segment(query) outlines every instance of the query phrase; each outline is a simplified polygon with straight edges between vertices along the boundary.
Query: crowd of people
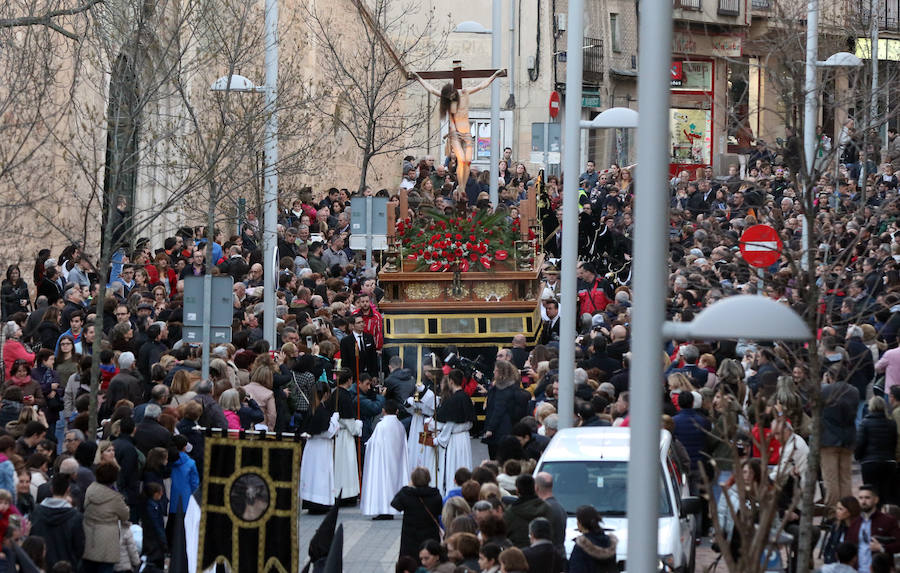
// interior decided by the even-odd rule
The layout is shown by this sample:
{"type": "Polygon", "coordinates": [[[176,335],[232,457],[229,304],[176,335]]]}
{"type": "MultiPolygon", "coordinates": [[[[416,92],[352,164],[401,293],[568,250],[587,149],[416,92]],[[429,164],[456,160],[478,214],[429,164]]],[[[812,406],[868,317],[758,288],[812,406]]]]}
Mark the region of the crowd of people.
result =
{"type": "MultiPolygon", "coordinates": [[[[305,439],[299,488],[304,510],[314,514],[359,503],[364,515],[380,521],[403,515],[397,571],[613,571],[617,542],[590,504],[576,509],[579,537],[567,552],[564,544],[566,512],[553,496],[553,474],[531,474],[558,425],[559,368],[575,366],[575,418],[579,426],[629,426],[629,400],[629,393],[631,284],[618,264],[633,232],[634,175],[615,164],[599,172],[592,161],[580,176],[578,299],[561,301],[557,267],[562,189],[556,176],[541,182],[546,265],[542,270],[541,331],[533,343],[524,332],[491,357],[494,366],[477,375],[451,365],[406,363],[385,346],[378,277],[349,246],[351,192],[333,188],[318,194],[306,187],[279,209],[276,347],[263,339],[261,224],[251,212],[237,234],[187,226],[157,245],[143,239],[117,252],[109,277],[99,277],[81,247],[73,244],[53,259],[48,249],[37,254],[29,285],[19,264],[10,264],[0,290],[4,375],[0,408],[0,567],[23,571],[120,571],[164,569],[171,550],[172,530],[204,476],[204,428],[301,433],[305,439]],[[233,342],[212,347],[209,379],[201,379],[201,347],[182,340],[184,278],[208,273],[233,277],[233,342]],[[90,435],[90,375],[99,360],[98,432],[90,435]],[[559,365],[559,337],[577,337],[576,365],[559,365]],[[578,313],[578,332],[560,332],[560,312],[578,313]],[[486,443],[490,458],[477,464],[472,458],[471,437],[486,443]],[[478,421],[471,398],[486,395],[483,425],[478,421]],[[107,283],[105,299],[97,298],[100,281],[107,283]]],[[[797,492],[806,479],[821,481],[823,571],[888,571],[885,556],[900,551],[897,477],[900,388],[900,240],[897,197],[900,142],[893,133],[883,163],[859,188],[851,165],[817,181],[813,235],[819,300],[805,299],[791,255],[801,251],[803,207],[791,167],[765,147],[754,152],[748,166],[729,166],[727,175],[681,172],[671,179],[669,317],[684,322],[717,299],[739,293],[759,293],[803,311],[812,305],[822,318],[817,345],[807,347],[755,341],[671,340],[660,352],[660,396],[664,405],[662,425],[672,433],[679,467],[694,493],[707,494],[709,506],[697,528],[705,536],[717,525],[731,555],[741,555],[743,511],[759,520],[762,491],[777,491],[778,512],[770,527],[798,536],[797,492]],[[760,281],[737,250],[741,231],[760,222],[777,228],[786,254],[760,281]],[[821,466],[809,467],[810,391],[820,385],[823,402],[821,466]],[[863,487],[853,488],[853,461],[860,465],[863,487]]],[[[473,170],[465,190],[455,189],[453,167],[409,157],[398,190],[382,190],[399,216],[427,216],[427,209],[490,209],[487,174],[473,170]],[[399,213],[399,191],[407,194],[410,213],[399,213]]],[[[512,224],[536,179],[506,149],[501,167],[500,206],[512,224]]]]}

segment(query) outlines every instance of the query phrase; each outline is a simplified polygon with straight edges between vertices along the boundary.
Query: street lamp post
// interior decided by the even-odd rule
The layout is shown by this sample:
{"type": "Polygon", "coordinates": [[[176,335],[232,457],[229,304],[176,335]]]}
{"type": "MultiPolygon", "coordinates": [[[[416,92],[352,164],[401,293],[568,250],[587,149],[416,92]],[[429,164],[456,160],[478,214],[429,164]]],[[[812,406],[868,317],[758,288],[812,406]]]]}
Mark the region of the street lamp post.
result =
{"type": "Polygon", "coordinates": [[[265,85],[258,86],[244,76],[233,74],[219,78],[211,87],[212,91],[265,93],[265,108],[267,112],[264,131],[263,198],[264,204],[263,238],[264,264],[263,297],[263,335],[273,349],[277,343],[276,336],[275,298],[277,263],[275,259],[277,247],[278,189],[278,177],[276,168],[278,156],[277,85],[279,64],[278,59],[278,0],[266,0],[265,13],[265,85]]]}
{"type": "Polygon", "coordinates": [[[563,170],[564,174],[562,236],[562,261],[560,297],[566,307],[560,319],[561,342],[559,352],[560,373],[559,380],[559,428],[566,428],[574,426],[574,382],[575,346],[573,336],[576,331],[577,305],[577,268],[578,206],[580,163],[581,110],[583,71],[583,22],[584,0],[570,0],[568,9],[566,78],[563,170]]]}
{"type": "MultiPolygon", "coordinates": [[[[560,331],[568,334],[560,337],[559,354],[561,358],[561,364],[575,364],[575,342],[573,336],[578,318],[576,289],[577,234],[578,218],[577,201],[566,201],[566,197],[578,197],[578,175],[572,177],[568,175],[565,180],[574,179],[575,184],[574,191],[564,188],[562,240],[563,244],[561,282],[561,299],[575,305],[576,309],[567,309],[562,314],[560,320],[560,331]],[[565,209],[567,203],[571,203],[570,210],[565,209]],[[562,362],[563,357],[568,357],[569,362],[562,362]]],[[[567,174],[579,174],[580,168],[578,158],[580,154],[580,130],[587,129],[636,128],[638,123],[638,112],[627,108],[610,108],[600,113],[591,121],[580,120],[580,96],[577,100],[578,112],[571,111],[568,95],[568,74],[575,73],[572,68],[572,60],[568,59],[567,72],[566,128],[565,141],[566,148],[565,168],[567,174]],[[577,124],[577,128],[573,129],[568,120],[574,116],[572,122],[577,124]]],[[[574,426],[574,368],[559,368],[559,428],[568,428],[574,426]]],[[[581,71],[577,76],[580,82],[581,71]]]]}
{"type": "Polygon", "coordinates": [[[628,472],[627,511],[628,521],[627,570],[638,572],[656,571],[658,567],[658,500],[651,493],[659,489],[659,440],[662,403],[660,360],[667,280],[668,200],[661,200],[658,189],[666,189],[669,152],[667,139],[660,136],[659,127],[669,124],[669,106],[673,3],[667,0],[642,2],[639,29],[639,50],[638,107],[640,116],[637,132],[637,181],[643,190],[635,193],[635,238],[633,246],[633,265],[634,301],[632,317],[632,353],[629,381],[630,395],[639,397],[630,406],[631,439],[628,472]]]}
{"type": "MultiPolygon", "coordinates": [[[[845,68],[862,66],[862,61],[856,56],[848,52],[839,52],[822,61],[818,61],[818,44],[817,37],[818,15],[818,0],[809,0],[807,18],[807,44],[805,68],[804,137],[804,152],[806,163],[806,185],[804,197],[808,197],[815,174],[815,161],[818,143],[815,133],[818,113],[817,75],[817,67],[845,68]]],[[[808,254],[811,247],[808,221],[805,216],[802,220],[802,243],[801,266],[804,270],[808,269],[808,254]]],[[[840,159],[835,156],[835,165],[840,159]]],[[[840,142],[834,141],[833,146],[840,142]]]]}
{"type": "Polygon", "coordinates": [[[276,167],[278,160],[277,81],[278,77],[278,0],[266,0],[265,17],[265,102],[268,113],[266,119],[264,141],[264,199],[265,207],[264,230],[264,287],[263,296],[264,308],[263,335],[273,349],[276,345],[275,286],[277,266],[275,261],[277,245],[278,187],[278,178],[276,167]]]}
{"type": "MultiPolygon", "coordinates": [[[[496,80],[491,83],[491,122],[490,175],[491,179],[489,189],[490,202],[496,209],[499,199],[499,181],[500,137],[500,84],[496,80]]],[[[493,69],[499,69],[501,65],[501,55],[502,45],[501,41],[502,27],[502,19],[501,0],[492,0],[492,46],[491,65],[493,69]]]]}

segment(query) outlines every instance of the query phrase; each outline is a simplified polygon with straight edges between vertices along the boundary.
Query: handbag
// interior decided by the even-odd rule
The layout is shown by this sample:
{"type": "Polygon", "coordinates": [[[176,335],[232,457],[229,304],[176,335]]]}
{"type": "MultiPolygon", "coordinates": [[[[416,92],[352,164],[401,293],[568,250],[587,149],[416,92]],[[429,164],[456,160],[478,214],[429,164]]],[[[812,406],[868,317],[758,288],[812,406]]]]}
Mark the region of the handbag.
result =
{"type": "Polygon", "coordinates": [[[423,507],[426,511],[439,530],[440,537],[440,541],[443,541],[444,537],[444,530],[440,523],[428,508],[424,501],[420,496],[418,498],[423,507]]]}
{"type": "Polygon", "coordinates": [[[886,374],[880,374],[876,379],[873,385],[873,391],[874,395],[884,398],[885,396],[886,374]]]}
{"type": "Polygon", "coordinates": [[[424,427],[424,431],[420,432],[418,438],[418,443],[430,447],[435,447],[434,438],[434,431],[430,430],[427,422],[424,427]]]}

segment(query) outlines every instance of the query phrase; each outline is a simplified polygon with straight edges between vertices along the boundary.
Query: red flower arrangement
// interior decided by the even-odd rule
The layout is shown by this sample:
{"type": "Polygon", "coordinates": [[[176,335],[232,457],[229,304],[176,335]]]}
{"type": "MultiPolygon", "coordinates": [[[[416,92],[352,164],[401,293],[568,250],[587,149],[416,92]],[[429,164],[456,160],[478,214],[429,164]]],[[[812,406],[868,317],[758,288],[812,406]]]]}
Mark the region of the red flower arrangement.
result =
{"type": "Polygon", "coordinates": [[[505,213],[492,214],[485,211],[478,211],[465,215],[448,215],[433,211],[416,220],[406,219],[397,223],[397,232],[407,260],[417,261],[417,269],[438,272],[450,271],[458,268],[461,272],[490,270],[495,262],[506,260],[519,232],[517,220],[509,223],[505,213]]]}

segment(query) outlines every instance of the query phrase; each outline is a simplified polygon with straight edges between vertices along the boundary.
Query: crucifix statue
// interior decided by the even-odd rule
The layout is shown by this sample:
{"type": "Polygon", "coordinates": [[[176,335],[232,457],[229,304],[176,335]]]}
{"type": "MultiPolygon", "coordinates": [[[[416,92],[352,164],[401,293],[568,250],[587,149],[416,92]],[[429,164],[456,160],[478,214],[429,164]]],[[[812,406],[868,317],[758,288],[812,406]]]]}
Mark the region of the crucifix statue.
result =
{"type": "Polygon", "coordinates": [[[462,70],[460,61],[454,59],[452,71],[411,72],[408,78],[416,80],[423,85],[428,92],[438,97],[440,101],[440,112],[442,116],[446,114],[448,119],[448,129],[446,154],[449,158],[451,152],[456,158],[456,170],[459,189],[465,190],[471,163],[474,157],[474,144],[469,121],[469,96],[487,87],[498,77],[506,77],[506,70],[462,70]],[[462,78],[487,78],[477,85],[469,88],[462,88],[462,78]],[[453,83],[447,83],[439,90],[425,79],[452,79],[453,83]]]}

